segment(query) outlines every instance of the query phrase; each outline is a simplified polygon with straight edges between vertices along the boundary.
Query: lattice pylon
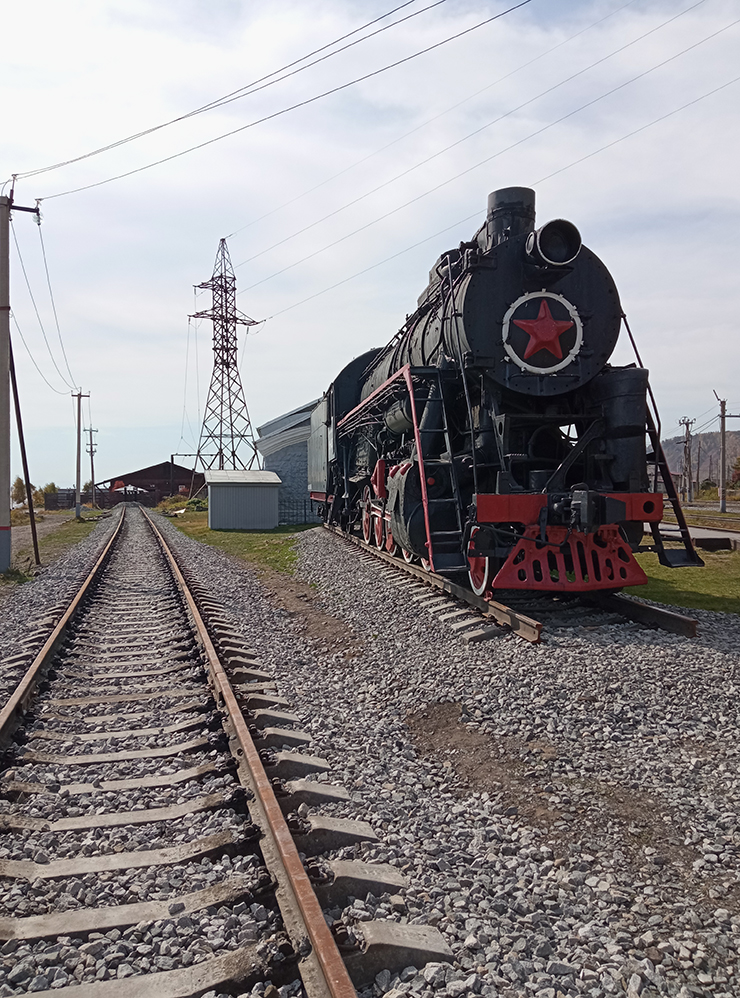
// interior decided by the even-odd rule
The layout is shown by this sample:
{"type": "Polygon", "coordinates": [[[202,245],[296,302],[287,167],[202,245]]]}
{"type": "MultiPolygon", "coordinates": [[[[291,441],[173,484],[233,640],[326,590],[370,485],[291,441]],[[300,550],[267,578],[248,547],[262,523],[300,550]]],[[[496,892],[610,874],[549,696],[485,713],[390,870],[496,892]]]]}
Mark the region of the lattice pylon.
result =
{"type": "Polygon", "coordinates": [[[196,469],[200,466],[205,470],[246,470],[260,467],[260,458],[256,446],[238,366],[237,351],[238,347],[237,326],[258,324],[236,308],[236,279],[225,239],[220,239],[212,278],[197,287],[212,290],[212,309],[196,313],[191,318],[207,318],[213,321],[213,340],[214,366],[206,403],[196,458],[196,469]]]}

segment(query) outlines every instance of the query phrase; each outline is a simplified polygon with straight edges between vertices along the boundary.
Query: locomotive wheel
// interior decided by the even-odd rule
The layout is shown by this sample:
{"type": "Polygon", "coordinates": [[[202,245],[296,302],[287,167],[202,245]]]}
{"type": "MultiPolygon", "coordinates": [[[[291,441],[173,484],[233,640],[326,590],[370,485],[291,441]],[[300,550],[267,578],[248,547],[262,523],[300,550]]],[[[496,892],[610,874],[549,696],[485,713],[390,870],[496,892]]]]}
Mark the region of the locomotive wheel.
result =
{"type": "Polygon", "coordinates": [[[490,578],[490,563],[489,558],[470,554],[473,539],[480,527],[474,526],[471,531],[467,558],[469,567],[468,574],[471,588],[475,595],[479,596],[483,595],[488,586],[490,578]]]}
{"type": "Polygon", "coordinates": [[[398,556],[400,550],[398,545],[395,541],[389,526],[387,524],[386,529],[385,549],[390,555],[394,557],[398,556]]]}
{"type": "Polygon", "coordinates": [[[372,535],[371,491],[369,486],[366,486],[363,492],[362,504],[362,528],[363,538],[366,543],[370,543],[372,535]]]}
{"type": "Polygon", "coordinates": [[[404,561],[408,564],[412,564],[416,560],[416,556],[412,553],[406,550],[407,549],[402,549],[402,554],[404,561]]]}
{"type": "Polygon", "coordinates": [[[374,514],[373,517],[373,526],[375,543],[379,550],[383,550],[385,543],[385,523],[382,515],[374,514]]]}
{"type": "Polygon", "coordinates": [[[420,563],[423,569],[428,572],[431,572],[431,565],[430,561],[424,558],[420,558],[420,563]]]}

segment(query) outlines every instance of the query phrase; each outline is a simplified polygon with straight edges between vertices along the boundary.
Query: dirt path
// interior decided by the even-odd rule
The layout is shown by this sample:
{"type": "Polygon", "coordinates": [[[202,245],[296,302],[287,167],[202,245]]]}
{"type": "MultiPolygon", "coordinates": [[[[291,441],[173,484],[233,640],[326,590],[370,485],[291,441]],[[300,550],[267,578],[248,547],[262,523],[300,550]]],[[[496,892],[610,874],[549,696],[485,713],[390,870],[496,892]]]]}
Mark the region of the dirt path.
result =
{"type": "MultiPolygon", "coordinates": [[[[11,527],[11,559],[12,567],[22,569],[29,567],[29,562],[33,566],[33,549],[30,523],[11,527]]],[[[39,540],[54,532],[64,523],[74,518],[75,514],[73,510],[67,510],[57,513],[43,513],[37,516],[36,526],[39,540]]]]}

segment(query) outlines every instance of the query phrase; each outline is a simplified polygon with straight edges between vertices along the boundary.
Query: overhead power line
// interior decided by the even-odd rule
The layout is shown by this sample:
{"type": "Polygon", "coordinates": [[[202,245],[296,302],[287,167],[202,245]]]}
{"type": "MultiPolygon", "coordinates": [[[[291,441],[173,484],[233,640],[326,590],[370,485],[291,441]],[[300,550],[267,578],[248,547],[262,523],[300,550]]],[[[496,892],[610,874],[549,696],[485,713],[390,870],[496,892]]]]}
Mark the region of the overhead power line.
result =
{"type": "Polygon", "coordinates": [[[689,7],[609,53],[530,98],[428,156],[368,191],[356,197],[311,223],[281,239],[236,265],[237,268],[275,249],[382,190],[449,151],[562,87],[658,31],[678,18],[702,5],[708,0],[698,0],[689,7]]]}
{"type": "Polygon", "coordinates": [[[63,341],[51,283],[47,259],[41,226],[39,217],[38,222],[38,229],[44,266],[49,294],[59,342],[66,369],[73,384],[75,380],[72,374],[63,341]]]}
{"type": "Polygon", "coordinates": [[[285,107],[232,130],[185,149],[142,166],[108,178],[37,199],[39,202],[80,192],[98,187],[145,171],[176,159],[256,126],[312,104],[327,97],[343,91],[357,84],[376,77],[469,34],[533,2],[533,0],[522,0],[518,3],[495,15],[398,60],[306,99],[285,107]]]}
{"type": "MultiPolygon", "coordinates": [[[[264,321],[269,321],[309,302],[391,261],[448,232],[458,229],[462,225],[474,219],[480,219],[480,209],[473,213],[381,260],[331,285],[273,313],[264,321]]],[[[696,104],[724,90],[740,81],[740,75],[652,120],[639,128],[627,133],[544,177],[529,184],[529,186],[536,186],[601,153],[696,104]]]]}
{"type": "Polygon", "coordinates": [[[27,353],[34,367],[41,378],[50,389],[57,394],[67,396],[69,391],[62,391],[54,387],[48,380],[41,370],[36,361],[24,337],[16,318],[15,313],[11,311],[11,316],[16,329],[27,353]]]}
{"type": "Polygon", "coordinates": [[[11,216],[11,228],[14,244],[26,285],[32,304],[46,347],[53,365],[62,380],[70,390],[74,390],[75,387],[73,383],[69,383],[57,364],[51,349],[44,325],[33,293],[21,252],[12,218],[11,216]]]}
{"type": "Polygon", "coordinates": [[[42,168],[15,174],[14,178],[21,179],[32,177],[64,167],[101,154],[137,140],[180,122],[258,92],[335,55],[376,35],[446,2],[446,0],[437,0],[429,6],[406,16],[326,55],[277,79],[271,79],[339,43],[388,17],[417,1],[407,0],[405,2],[348,33],[238,89],[174,118],[72,158],[42,168]]]}
{"type": "Polygon", "coordinates": [[[355,161],[346,167],[310,188],[284,202],[236,229],[225,238],[229,239],[255,224],[292,205],[378,155],[448,114],[549,55],[638,1],[639,0],[629,0],[617,8],[560,42],[502,76],[440,112],[425,120],[379,148],[355,161]]]}
{"type": "MultiPolygon", "coordinates": [[[[460,172],[392,209],[314,251],[245,288],[250,290],[296,267],[394,215],[398,212],[414,204],[505,154],[507,152],[542,134],[568,119],[659,69],[717,36],[740,22],[740,17],[734,21],[655,65],[627,80],[543,126],[460,172]]],[[[548,179],[562,171],[556,171],[543,179],[548,179]]],[[[588,159],[593,153],[582,158],[588,159]]]]}

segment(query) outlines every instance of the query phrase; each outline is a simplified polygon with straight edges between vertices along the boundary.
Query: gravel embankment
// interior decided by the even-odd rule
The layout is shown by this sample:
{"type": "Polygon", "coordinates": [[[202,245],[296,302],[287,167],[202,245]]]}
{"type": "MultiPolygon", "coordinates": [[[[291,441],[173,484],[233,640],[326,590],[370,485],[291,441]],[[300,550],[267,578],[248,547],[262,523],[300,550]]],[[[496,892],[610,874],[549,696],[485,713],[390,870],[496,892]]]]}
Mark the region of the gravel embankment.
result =
{"type": "Polygon", "coordinates": [[[251,571],[163,525],[179,553],[225,604],[315,738],[311,750],[332,762],[331,781],[344,783],[354,799],[335,813],[369,820],[381,843],[346,851],[361,858],[391,862],[410,879],[403,898],[359,899],[348,909],[330,913],[349,924],[372,917],[436,924],[448,939],[457,960],[454,967],[428,965],[421,974],[379,975],[375,993],[421,996],[476,994],[487,996],[627,995],[732,996],[739,994],[740,800],[737,663],[740,623],[735,616],[698,612],[701,636],[692,640],[591,616],[586,627],[550,628],[542,645],[534,646],[505,633],[482,645],[466,646],[448,627],[405,601],[356,550],[318,529],[300,537],[302,578],[317,587],[306,613],[344,619],[358,654],[305,639],[305,618],[273,607],[251,571]]]}

